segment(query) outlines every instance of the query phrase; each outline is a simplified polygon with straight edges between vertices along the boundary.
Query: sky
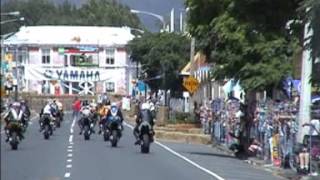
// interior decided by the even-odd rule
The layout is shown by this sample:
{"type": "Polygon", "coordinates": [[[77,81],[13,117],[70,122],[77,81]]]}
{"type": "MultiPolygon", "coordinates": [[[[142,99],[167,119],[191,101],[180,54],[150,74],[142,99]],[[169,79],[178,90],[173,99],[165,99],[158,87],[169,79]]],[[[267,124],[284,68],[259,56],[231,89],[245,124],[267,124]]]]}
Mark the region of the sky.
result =
{"type": "MultiPolygon", "coordinates": [[[[134,9],[142,11],[148,11],[163,16],[169,24],[170,18],[170,13],[172,8],[176,9],[175,10],[175,21],[178,23],[179,21],[179,15],[182,10],[183,13],[185,8],[184,4],[184,0],[118,0],[119,2],[124,4],[128,6],[132,9],[134,9]]],[[[149,30],[153,32],[156,32],[160,30],[161,25],[160,21],[153,17],[152,16],[144,15],[138,14],[140,15],[138,15],[143,25],[149,30]]],[[[88,1],[89,0],[68,0],[76,5],[80,6],[88,1]]],[[[50,0],[55,2],[56,3],[60,3],[65,1],[63,0],[50,0]]],[[[174,27],[178,28],[180,27],[177,23],[174,27]]]]}

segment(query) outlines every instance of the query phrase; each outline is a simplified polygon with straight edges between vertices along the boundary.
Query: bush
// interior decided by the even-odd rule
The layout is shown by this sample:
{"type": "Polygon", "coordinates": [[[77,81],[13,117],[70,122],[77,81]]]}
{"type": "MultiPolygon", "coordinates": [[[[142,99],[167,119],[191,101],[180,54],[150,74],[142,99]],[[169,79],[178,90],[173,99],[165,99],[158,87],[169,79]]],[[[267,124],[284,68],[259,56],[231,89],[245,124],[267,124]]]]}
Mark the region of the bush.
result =
{"type": "Polygon", "coordinates": [[[170,118],[169,123],[182,124],[197,124],[199,123],[195,121],[195,118],[193,114],[192,113],[178,112],[171,112],[170,114],[170,118]]]}

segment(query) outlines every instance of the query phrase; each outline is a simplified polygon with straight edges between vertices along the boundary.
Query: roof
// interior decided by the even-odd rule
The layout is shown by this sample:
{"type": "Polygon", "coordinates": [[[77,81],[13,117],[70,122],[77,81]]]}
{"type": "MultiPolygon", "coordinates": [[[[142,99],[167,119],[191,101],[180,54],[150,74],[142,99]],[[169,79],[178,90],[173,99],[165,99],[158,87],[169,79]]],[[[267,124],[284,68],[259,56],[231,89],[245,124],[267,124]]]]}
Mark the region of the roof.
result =
{"type": "Polygon", "coordinates": [[[34,45],[91,45],[110,46],[125,45],[135,37],[131,33],[131,29],[128,27],[114,27],[92,26],[22,26],[19,31],[4,41],[4,45],[19,45],[23,44],[34,45]]]}

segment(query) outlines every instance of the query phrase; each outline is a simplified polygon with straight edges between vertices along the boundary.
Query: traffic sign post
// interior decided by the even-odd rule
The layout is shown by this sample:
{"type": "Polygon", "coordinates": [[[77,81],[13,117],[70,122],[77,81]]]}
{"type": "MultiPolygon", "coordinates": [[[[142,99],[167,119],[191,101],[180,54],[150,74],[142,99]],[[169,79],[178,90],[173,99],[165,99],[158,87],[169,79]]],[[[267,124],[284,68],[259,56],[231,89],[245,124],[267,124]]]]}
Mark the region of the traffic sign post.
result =
{"type": "Polygon", "coordinates": [[[185,78],[183,82],[183,86],[187,89],[190,94],[192,94],[198,90],[199,84],[200,84],[198,80],[192,76],[188,76],[190,77],[185,78]]]}

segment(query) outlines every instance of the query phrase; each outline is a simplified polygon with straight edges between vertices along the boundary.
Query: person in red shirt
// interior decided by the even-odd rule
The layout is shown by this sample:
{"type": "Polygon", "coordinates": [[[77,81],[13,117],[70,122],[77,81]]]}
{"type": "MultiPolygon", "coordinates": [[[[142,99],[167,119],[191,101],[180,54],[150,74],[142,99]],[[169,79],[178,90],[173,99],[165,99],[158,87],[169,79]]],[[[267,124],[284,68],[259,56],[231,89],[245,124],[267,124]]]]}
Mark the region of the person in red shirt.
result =
{"type": "Polygon", "coordinates": [[[81,102],[78,98],[77,96],[74,101],[72,107],[73,105],[73,118],[78,118],[79,113],[81,108],[81,102]]]}

